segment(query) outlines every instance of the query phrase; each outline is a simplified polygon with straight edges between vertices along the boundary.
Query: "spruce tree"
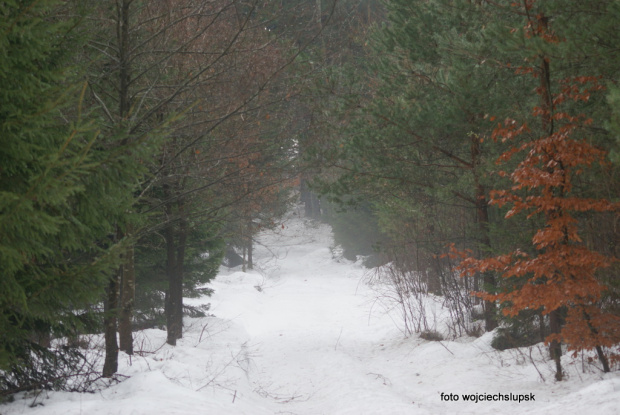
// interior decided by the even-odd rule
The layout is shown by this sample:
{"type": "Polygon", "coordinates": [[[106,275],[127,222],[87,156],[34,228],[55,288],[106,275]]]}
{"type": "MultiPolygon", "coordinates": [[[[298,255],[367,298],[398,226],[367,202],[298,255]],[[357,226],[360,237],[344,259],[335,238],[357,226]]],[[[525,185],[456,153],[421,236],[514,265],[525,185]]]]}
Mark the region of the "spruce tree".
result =
{"type": "MultiPolygon", "coordinates": [[[[75,65],[76,53],[88,38],[79,19],[65,17],[77,14],[70,3],[51,0],[4,2],[0,7],[0,123],[1,138],[0,159],[0,267],[3,273],[0,283],[0,383],[4,392],[29,387],[59,387],[65,374],[58,372],[69,360],[63,348],[50,348],[50,335],[59,336],[75,335],[81,329],[80,316],[101,298],[106,281],[118,264],[119,246],[112,238],[114,222],[124,214],[132,199],[136,177],[142,174],[141,167],[117,147],[109,145],[122,137],[101,135],[96,118],[89,114],[84,97],[86,89],[82,74],[75,65]]],[[[134,148],[134,155],[145,156],[142,149],[134,148]]]]}

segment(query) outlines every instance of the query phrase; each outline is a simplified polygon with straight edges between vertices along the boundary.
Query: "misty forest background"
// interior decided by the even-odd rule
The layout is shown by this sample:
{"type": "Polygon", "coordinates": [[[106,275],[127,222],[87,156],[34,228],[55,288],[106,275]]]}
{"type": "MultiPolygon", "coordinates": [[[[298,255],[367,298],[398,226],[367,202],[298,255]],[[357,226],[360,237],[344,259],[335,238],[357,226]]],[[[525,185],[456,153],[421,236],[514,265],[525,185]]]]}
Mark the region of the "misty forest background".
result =
{"type": "Polygon", "coordinates": [[[494,348],[503,349],[546,341],[561,381],[560,355],[568,351],[596,350],[601,370],[617,370],[620,339],[619,219],[620,197],[620,2],[613,0],[384,0],[8,0],[0,4],[0,398],[31,388],[75,389],[89,385],[66,381],[87,369],[107,378],[116,376],[119,350],[133,354],[132,330],[165,326],[169,345],[183,336],[182,316],[203,316],[209,309],[184,306],[182,298],[207,294],[205,284],[215,277],[221,264],[252,268],[253,235],[279,225],[279,219],[298,199],[309,217],[330,223],[341,255],[351,260],[363,255],[367,267],[382,265],[380,277],[390,282],[399,296],[407,332],[432,336],[425,320],[414,312],[420,295],[441,295],[452,316],[449,338],[496,330],[494,348]],[[105,333],[106,354],[104,367],[90,367],[80,350],[82,333],[105,333]]]}

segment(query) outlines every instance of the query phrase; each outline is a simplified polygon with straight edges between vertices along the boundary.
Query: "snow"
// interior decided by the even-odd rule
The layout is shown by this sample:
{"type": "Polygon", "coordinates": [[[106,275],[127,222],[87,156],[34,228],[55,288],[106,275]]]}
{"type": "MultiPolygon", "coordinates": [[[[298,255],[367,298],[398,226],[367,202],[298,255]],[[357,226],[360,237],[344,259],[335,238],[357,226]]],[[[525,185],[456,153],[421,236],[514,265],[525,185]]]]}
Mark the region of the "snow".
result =
{"type": "MultiPolygon", "coordinates": [[[[374,414],[552,414],[620,414],[620,371],[604,374],[576,357],[564,356],[564,365],[569,376],[566,382],[554,382],[552,366],[542,346],[499,352],[490,347],[491,333],[476,338],[461,338],[454,341],[430,342],[415,336],[404,338],[397,312],[379,296],[377,288],[366,283],[369,271],[357,263],[335,258],[332,253],[333,238],[328,226],[308,221],[291,214],[277,230],[262,233],[255,251],[256,269],[248,272],[224,268],[211,286],[215,291],[212,297],[185,300],[194,306],[210,301],[212,318],[186,318],[184,336],[175,347],[165,344],[165,331],[152,329],[136,333],[134,357],[121,354],[119,372],[129,378],[91,394],[60,392],[22,393],[11,403],[0,406],[0,414],[64,415],[83,414],[105,415],[174,414],[293,414],[297,415],[374,414]],[[499,394],[534,395],[535,401],[520,402],[491,401],[465,402],[463,394],[499,394]],[[458,396],[459,400],[448,400],[450,396],[458,396]]],[[[439,309],[437,325],[441,327],[442,315],[439,309]]],[[[97,351],[101,356],[101,339],[97,351]]]]}

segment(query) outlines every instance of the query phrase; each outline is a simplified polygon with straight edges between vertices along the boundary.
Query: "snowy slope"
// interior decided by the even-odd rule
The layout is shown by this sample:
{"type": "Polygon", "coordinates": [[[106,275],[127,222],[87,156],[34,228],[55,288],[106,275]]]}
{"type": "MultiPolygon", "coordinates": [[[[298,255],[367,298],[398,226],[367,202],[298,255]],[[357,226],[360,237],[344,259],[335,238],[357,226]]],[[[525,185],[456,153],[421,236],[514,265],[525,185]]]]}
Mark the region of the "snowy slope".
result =
{"type": "Polygon", "coordinates": [[[620,414],[620,373],[601,374],[588,367],[583,374],[581,357],[573,361],[566,355],[564,364],[570,377],[567,382],[554,383],[551,364],[535,350],[496,352],[489,345],[492,335],[455,341],[429,342],[416,337],[404,338],[398,327],[398,316],[387,312],[380,305],[372,288],[363,283],[366,270],[358,264],[334,259],[330,247],[333,242],[329,227],[306,222],[292,214],[278,230],[263,234],[255,251],[257,269],[246,273],[224,268],[212,286],[216,291],[211,298],[187,299],[192,305],[211,301],[214,317],[185,320],[185,335],[176,347],[165,346],[165,331],[147,330],[136,334],[137,355],[130,358],[122,354],[120,373],[131,377],[96,394],[52,393],[20,395],[15,402],[0,407],[2,415],[27,414],[39,415],[106,414],[295,414],[299,415],[366,414],[564,414],[620,414]],[[465,402],[462,394],[499,394],[534,395],[535,400],[521,403],[496,401],[465,402]],[[458,401],[447,400],[450,393],[460,397],[458,401]]]}

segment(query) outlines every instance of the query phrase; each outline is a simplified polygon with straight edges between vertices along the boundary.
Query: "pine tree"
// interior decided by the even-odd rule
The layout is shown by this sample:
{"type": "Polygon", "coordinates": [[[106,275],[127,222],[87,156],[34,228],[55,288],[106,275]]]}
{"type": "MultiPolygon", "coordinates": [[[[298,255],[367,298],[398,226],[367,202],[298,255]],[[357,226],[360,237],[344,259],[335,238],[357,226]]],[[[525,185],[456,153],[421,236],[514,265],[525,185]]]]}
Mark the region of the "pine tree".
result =
{"type": "MultiPolygon", "coordinates": [[[[389,23],[374,33],[367,72],[355,80],[363,89],[342,102],[343,113],[349,116],[330,143],[322,143],[326,148],[322,155],[335,165],[325,190],[336,195],[357,192],[363,199],[371,201],[385,231],[390,232],[396,246],[406,245],[420,251],[430,260],[442,253],[448,240],[459,238],[465,246],[474,247],[484,254],[493,250],[491,232],[492,226],[488,203],[488,160],[495,156],[497,150],[488,139],[491,133],[486,117],[491,104],[500,111],[511,105],[503,97],[502,90],[514,85],[511,74],[498,69],[488,57],[493,41],[485,27],[492,19],[481,4],[437,0],[418,2],[398,0],[386,3],[389,23]],[[423,232],[403,232],[405,223],[423,232]]],[[[484,305],[487,330],[492,330],[497,324],[494,304],[489,302],[484,305]]],[[[496,283],[492,273],[473,277],[473,285],[485,285],[492,291],[496,283]]],[[[438,281],[450,268],[446,260],[432,268],[438,281]]],[[[427,271],[429,261],[424,260],[419,263],[419,271],[427,271]]]]}

